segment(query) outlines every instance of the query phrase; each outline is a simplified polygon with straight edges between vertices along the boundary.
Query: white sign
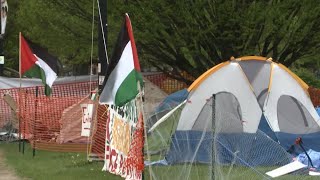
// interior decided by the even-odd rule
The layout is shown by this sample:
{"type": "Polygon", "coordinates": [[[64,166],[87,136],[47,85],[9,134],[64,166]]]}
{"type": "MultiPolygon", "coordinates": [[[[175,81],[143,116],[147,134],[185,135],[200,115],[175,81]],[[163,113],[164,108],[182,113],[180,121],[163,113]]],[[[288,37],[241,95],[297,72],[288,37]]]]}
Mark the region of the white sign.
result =
{"type": "Polygon", "coordinates": [[[82,125],[81,136],[89,137],[90,133],[91,124],[93,116],[94,105],[92,104],[81,104],[82,114],[82,125]]]}
{"type": "Polygon", "coordinates": [[[105,76],[103,76],[99,75],[99,85],[103,85],[104,80],[105,78],[105,76]]]}
{"type": "Polygon", "coordinates": [[[4,56],[0,56],[0,64],[4,64],[4,56]]]}

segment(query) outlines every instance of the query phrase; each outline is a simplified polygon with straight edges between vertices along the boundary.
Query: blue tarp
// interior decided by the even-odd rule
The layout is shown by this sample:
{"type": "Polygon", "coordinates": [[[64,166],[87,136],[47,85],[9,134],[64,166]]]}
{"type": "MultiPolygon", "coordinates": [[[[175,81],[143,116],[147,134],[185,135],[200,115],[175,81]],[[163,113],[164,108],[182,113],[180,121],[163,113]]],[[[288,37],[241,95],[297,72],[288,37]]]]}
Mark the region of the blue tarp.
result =
{"type": "MultiPolygon", "coordinates": [[[[311,149],[310,148],[307,152],[307,153],[309,156],[311,160],[313,167],[319,169],[320,167],[320,152],[315,151],[311,149]]],[[[302,153],[297,156],[297,160],[304,164],[309,166],[310,168],[311,164],[307,156],[304,151],[304,153],[302,153]]]]}
{"type": "Polygon", "coordinates": [[[262,113],[262,116],[260,120],[260,123],[258,129],[260,130],[276,142],[278,142],[278,140],[275,133],[270,127],[264,115],[262,113]]]}
{"type": "MultiPolygon", "coordinates": [[[[286,158],[284,156],[288,155],[282,147],[263,134],[247,133],[218,133],[216,141],[217,157],[216,162],[223,164],[230,163],[249,166],[274,165],[283,165],[291,161],[291,156],[286,158]]],[[[186,162],[201,163],[205,163],[210,164],[212,155],[212,132],[192,131],[176,131],[172,138],[170,149],[166,157],[168,164],[182,163],[186,162]]]]}
{"type": "Polygon", "coordinates": [[[165,110],[171,109],[176,106],[183,102],[187,97],[189,93],[186,88],[171,94],[163,100],[160,104],[156,109],[156,112],[161,112],[165,110]]]}
{"type": "Polygon", "coordinates": [[[304,151],[297,145],[296,146],[295,143],[296,139],[299,137],[301,137],[303,147],[307,150],[310,149],[312,149],[316,151],[320,151],[320,140],[319,142],[320,136],[320,132],[313,133],[307,134],[292,134],[280,132],[277,132],[276,135],[279,141],[281,146],[288,150],[293,144],[294,146],[295,144],[295,149],[294,154],[297,155],[302,152],[304,151]]]}
{"type": "MultiPolygon", "coordinates": [[[[312,155],[317,160],[317,151],[320,151],[320,132],[307,134],[292,134],[280,132],[276,133],[272,131],[263,115],[262,115],[259,128],[262,132],[249,134],[250,133],[221,133],[217,135],[217,162],[224,164],[234,162],[232,163],[250,166],[273,165],[284,165],[291,161],[291,156],[285,152],[293,146],[295,147],[292,155],[295,156],[302,152],[303,155],[303,150],[297,145],[295,145],[295,141],[298,137],[302,138],[303,145],[305,149],[313,149],[312,155]]],[[[188,162],[201,163],[211,163],[212,151],[212,132],[191,131],[176,131],[172,138],[172,142],[169,151],[166,156],[166,163],[171,164],[188,162]]],[[[178,104],[187,98],[187,90],[179,92],[166,100],[158,107],[158,110],[168,108],[170,108],[171,104],[177,102],[178,104]],[[177,101],[171,99],[177,99],[177,101]]],[[[320,107],[315,108],[320,116],[320,107]]],[[[320,155],[319,157],[319,167],[320,165],[320,155]]],[[[304,156],[300,154],[301,158],[304,156]]]]}

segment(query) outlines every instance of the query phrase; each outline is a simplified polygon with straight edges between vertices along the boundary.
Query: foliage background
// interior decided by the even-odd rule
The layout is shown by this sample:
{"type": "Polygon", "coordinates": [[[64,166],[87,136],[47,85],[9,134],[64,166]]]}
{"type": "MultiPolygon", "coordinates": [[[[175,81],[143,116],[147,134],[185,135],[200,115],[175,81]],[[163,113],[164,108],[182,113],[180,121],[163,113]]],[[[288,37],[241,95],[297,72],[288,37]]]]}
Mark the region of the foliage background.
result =
{"type": "MultiPolygon", "coordinates": [[[[156,67],[174,78],[190,84],[190,80],[184,78],[181,74],[185,72],[194,77],[201,75],[204,71],[221,62],[230,59],[231,56],[238,57],[249,55],[258,55],[272,58],[276,61],[286,65],[312,86],[320,87],[319,73],[320,65],[319,55],[320,45],[320,4],[316,1],[276,0],[260,1],[254,0],[232,1],[216,0],[196,0],[192,1],[180,0],[173,1],[169,0],[108,0],[107,12],[108,24],[108,53],[110,58],[120,26],[123,21],[123,13],[128,12],[131,18],[141,63],[143,68],[156,67]]],[[[18,42],[19,32],[35,42],[47,48],[49,52],[59,57],[63,65],[63,75],[71,75],[88,74],[92,49],[93,55],[93,61],[97,63],[98,55],[97,34],[98,18],[97,0],[90,1],[86,0],[9,0],[9,8],[8,21],[4,46],[6,61],[5,68],[18,70],[18,42]],[[94,18],[92,11],[94,7],[94,18]]]]}

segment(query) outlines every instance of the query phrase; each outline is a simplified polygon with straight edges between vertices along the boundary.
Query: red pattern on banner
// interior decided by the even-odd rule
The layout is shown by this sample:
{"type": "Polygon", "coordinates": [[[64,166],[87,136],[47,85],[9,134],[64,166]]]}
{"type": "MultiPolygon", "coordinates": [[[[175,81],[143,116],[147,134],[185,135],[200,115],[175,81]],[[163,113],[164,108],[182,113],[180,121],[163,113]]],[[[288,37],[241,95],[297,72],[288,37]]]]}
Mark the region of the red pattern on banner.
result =
{"type": "Polygon", "coordinates": [[[110,127],[110,119],[108,116],[106,123],[106,135],[107,139],[105,147],[106,154],[105,159],[107,163],[105,165],[106,170],[114,174],[118,174],[127,179],[142,179],[142,173],[144,169],[144,156],[143,152],[144,140],[144,132],[143,117],[142,113],[139,113],[138,121],[134,132],[133,133],[129,151],[127,158],[120,152],[110,146],[110,136],[108,132],[108,128],[110,127]]]}

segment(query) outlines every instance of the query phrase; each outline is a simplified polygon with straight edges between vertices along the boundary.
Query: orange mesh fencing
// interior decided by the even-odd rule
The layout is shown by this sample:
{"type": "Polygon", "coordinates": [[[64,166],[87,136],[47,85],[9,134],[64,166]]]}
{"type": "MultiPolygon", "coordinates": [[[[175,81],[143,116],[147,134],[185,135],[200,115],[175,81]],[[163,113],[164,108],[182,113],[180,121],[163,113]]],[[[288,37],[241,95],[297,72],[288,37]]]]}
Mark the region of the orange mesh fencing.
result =
{"type": "MultiPolygon", "coordinates": [[[[184,82],[174,79],[163,73],[153,73],[151,74],[144,74],[145,79],[146,78],[154,84],[158,86],[160,89],[169,94],[170,94],[185,88],[188,88],[188,85],[184,82]]],[[[192,76],[188,75],[185,73],[183,73],[183,76],[188,79],[193,80],[195,79],[192,76]]]]}
{"type": "Polygon", "coordinates": [[[134,132],[132,141],[130,145],[130,149],[128,154],[128,158],[125,165],[127,169],[135,169],[138,171],[137,174],[142,174],[142,173],[144,169],[144,145],[144,124],[142,114],[140,114],[140,116],[138,120],[137,127],[136,131],[134,132]]]}
{"type": "MultiPolygon", "coordinates": [[[[18,89],[0,89],[0,129],[7,128],[5,127],[9,125],[16,117],[15,113],[16,114],[15,110],[11,109],[9,105],[5,102],[4,97],[7,93],[8,94],[13,98],[15,102],[17,102],[18,96],[18,89]]],[[[14,128],[18,129],[18,125],[16,122],[13,128],[14,128]]]]}
{"type": "Polygon", "coordinates": [[[315,107],[320,106],[320,89],[315,88],[311,87],[307,90],[309,90],[310,97],[313,103],[313,104],[315,107]]]}
{"type": "Polygon", "coordinates": [[[106,130],[106,125],[108,116],[109,116],[108,112],[107,107],[106,105],[98,105],[97,110],[97,116],[95,121],[93,122],[92,127],[91,140],[91,144],[89,158],[92,159],[98,160],[102,160],[104,159],[105,151],[106,130]]]}
{"type": "MultiPolygon", "coordinates": [[[[80,83],[73,83],[54,85],[52,94],[49,98],[44,95],[44,87],[12,88],[13,89],[0,90],[0,95],[2,96],[6,93],[10,94],[15,99],[18,104],[17,116],[19,117],[19,130],[21,137],[26,139],[32,143],[33,148],[53,151],[74,152],[86,152],[87,150],[88,137],[81,137],[82,119],[82,110],[79,104],[86,103],[95,103],[89,100],[90,93],[97,87],[97,82],[82,82],[80,83]]],[[[0,128],[4,127],[12,118],[12,111],[8,105],[0,98],[0,128]]]]}

